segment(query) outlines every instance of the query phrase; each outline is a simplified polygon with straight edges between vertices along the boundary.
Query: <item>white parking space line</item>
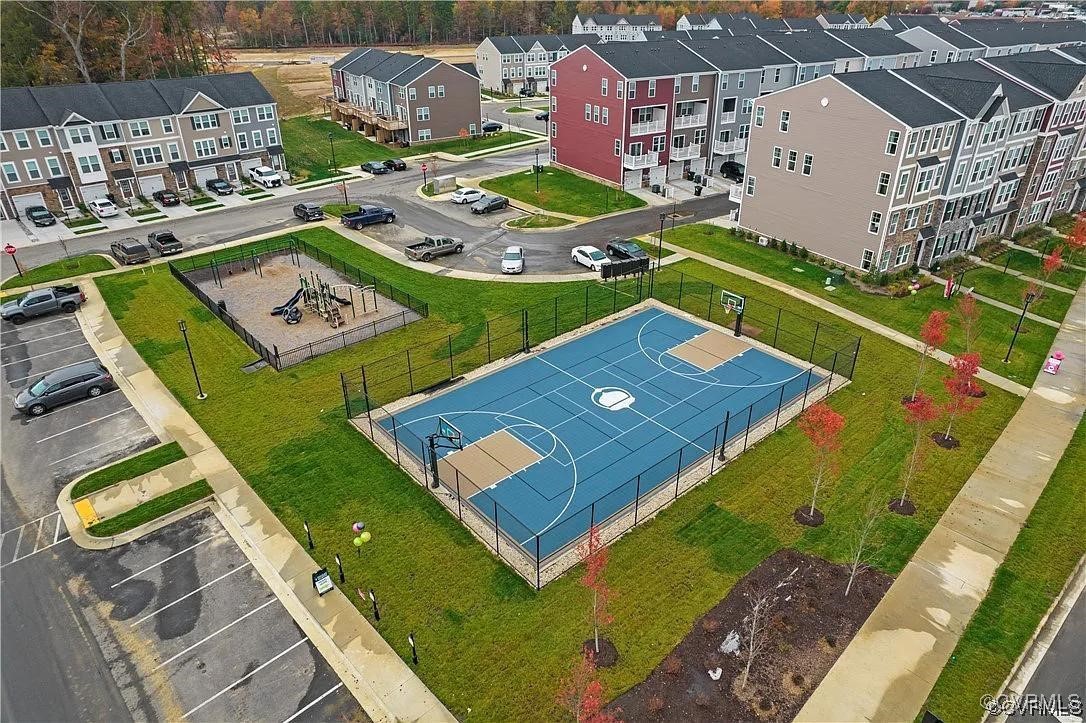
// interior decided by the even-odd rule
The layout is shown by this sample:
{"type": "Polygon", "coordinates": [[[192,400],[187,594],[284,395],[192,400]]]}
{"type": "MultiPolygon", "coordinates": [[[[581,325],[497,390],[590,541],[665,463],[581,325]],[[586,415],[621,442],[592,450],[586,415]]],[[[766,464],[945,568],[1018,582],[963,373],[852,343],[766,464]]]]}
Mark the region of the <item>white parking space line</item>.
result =
{"type": "Polygon", "coordinates": [[[59,541],[59,537],[61,530],[61,524],[63,520],[62,516],[58,514],[57,519],[55,534],[53,543],[55,544],[59,541]]]}
{"type": "Polygon", "coordinates": [[[340,682],[289,717],[282,723],[290,723],[329,695],[335,692],[343,686],[343,682],[340,682]]]}
{"type": "Polygon", "coordinates": [[[206,700],[184,714],[181,718],[187,718],[226,692],[250,678],[258,672],[293,650],[307,641],[307,638],[303,638],[234,682],[224,688],[206,700]]]}
{"type": "Polygon", "coordinates": [[[227,532],[224,529],[168,557],[157,563],[151,565],[111,585],[110,588],[114,589],[120,585],[132,579],[161,565],[170,560],[188,552],[195,548],[219,537],[227,532]]]}
{"type": "Polygon", "coordinates": [[[149,427],[144,423],[132,430],[128,433],[89,447],[76,453],[51,462],[49,466],[59,464],[75,457],[79,456],[99,447],[111,444],[119,440],[131,438],[132,433],[141,431],[149,427]]]}
{"type": "Polygon", "coordinates": [[[50,440],[68,433],[88,426],[112,417],[133,410],[129,406],[111,413],[84,423],[59,432],[36,441],[35,443],[39,444],[50,440]]]}
{"type": "Polygon", "coordinates": [[[81,405],[119,392],[119,389],[111,389],[111,390],[104,392],[97,397],[89,397],[78,402],[73,403],[60,406],[40,416],[39,419],[48,416],[56,414],[61,411],[71,409],[81,405]]]}
{"type": "Polygon", "coordinates": [[[38,337],[30,339],[25,339],[19,342],[19,344],[27,344],[46,340],[82,331],[79,327],[76,327],[65,331],[41,337],[38,337]]]}
{"type": "Polygon", "coordinates": [[[22,325],[18,328],[11,328],[2,330],[0,333],[14,333],[20,331],[24,332],[27,330],[55,323],[70,321],[78,325],[74,318],[64,317],[60,317],[48,321],[31,324],[26,324],[22,325]]]}
{"type": "Polygon", "coordinates": [[[201,645],[214,637],[272,604],[278,602],[277,598],[273,597],[271,599],[224,626],[200,640],[155,666],[154,670],[156,671],[167,665],[201,645]]]}
{"type": "Polygon", "coordinates": [[[245,563],[231,570],[175,600],[157,609],[132,623],[130,627],[135,627],[165,610],[229,576],[239,571],[247,568],[251,563],[247,561],[245,563]]]}
{"type": "Polygon", "coordinates": [[[87,341],[83,343],[47,352],[2,364],[0,364],[0,367],[5,367],[50,355],[77,348],[90,345],[87,341]]]}
{"type": "Polygon", "coordinates": [[[38,546],[40,542],[41,534],[44,526],[45,518],[42,518],[39,522],[37,531],[35,535],[35,543],[34,548],[30,554],[32,554],[38,550],[38,546]]]}
{"type": "Polygon", "coordinates": [[[19,528],[19,533],[11,562],[13,562],[18,559],[18,553],[22,538],[25,525],[19,528]]]}
{"type": "Polygon", "coordinates": [[[20,378],[7,380],[9,385],[36,377],[43,376],[57,370],[63,369],[73,365],[95,360],[98,358],[93,356],[89,358],[71,362],[62,366],[39,372],[20,378]]]}

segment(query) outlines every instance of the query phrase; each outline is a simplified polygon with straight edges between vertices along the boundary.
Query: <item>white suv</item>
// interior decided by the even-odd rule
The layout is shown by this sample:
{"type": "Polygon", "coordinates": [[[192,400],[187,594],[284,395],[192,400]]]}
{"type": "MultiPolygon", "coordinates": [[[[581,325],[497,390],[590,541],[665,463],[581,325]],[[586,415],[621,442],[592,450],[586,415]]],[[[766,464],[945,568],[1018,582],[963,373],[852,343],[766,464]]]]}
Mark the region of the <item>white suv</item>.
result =
{"type": "Polygon", "coordinates": [[[282,185],[282,177],[273,169],[266,166],[259,166],[249,170],[248,173],[250,180],[267,188],[277,187],[282,185]]]}

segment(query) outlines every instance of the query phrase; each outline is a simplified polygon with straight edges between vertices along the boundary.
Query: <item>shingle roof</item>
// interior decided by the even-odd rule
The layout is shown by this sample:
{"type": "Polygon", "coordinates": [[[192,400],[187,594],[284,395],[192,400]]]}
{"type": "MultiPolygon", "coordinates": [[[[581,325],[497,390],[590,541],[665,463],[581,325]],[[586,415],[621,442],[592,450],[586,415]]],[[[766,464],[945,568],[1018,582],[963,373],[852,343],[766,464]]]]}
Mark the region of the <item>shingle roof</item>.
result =
{"type": "Polygon", "coordinates": [[[1086,47],[1082,46],[1069,46],[1060,48],[1059,52],[1069,56],[1079,62],[1086,63],[1086,47]]]}
{"type": "MultiPolygon", "coordinates": [[[[369,69],[365,74],[379,81],[388,82],[407,72],[425,60],[422,56],[396,52],[392,54],[382,62],[369,69]]],[[[434,64],[440,61],[434,60],[434,64]]]]}
{"type": "Polygon", "coordinates": [[[786,24],[784,20],[778,19],[771,19],[757,17],[751,18],[751,22],[758,32],[775,31],[787,31],[790,29],[786,24]]]}
{"type": "Polygon", "coordinates": [[[480,77],[477,69],[475,63],[469,62],[464,62],[462,63],[452,63],[453,66],[471,75],[476,78],[480,77]]]}
{"type": "Polygon", "coordinates": [[[722,71],[752,70],[781,65],[794,65],[792,61],[782,53],[755,36],[744,36],[721,40],[701,40],[679,41],[684,45],[722,71]]]}
{"type": "Polygon", "coordinates": [[[961,116],[950,108],[937,101],[886,70],[874,70],[827,76],[853,90],[900,121],[912,127],[921,127],[937,123],[960,120],[961,116]]]}
{"type": "Polygon", "coordinates": [[[817,20],[816,18],[784,18],[784,21],[791,30],[821,30],[822,26],[817,20]]]}
{"type": "Polygon", "coordinates": [[[356,48],[330,66],[331,70],[338,70],[348,65],[369,51],[369,48],[356,48]]]}
{"type": "Polygon", "coordinates": [[[488,36],[488,39],[500,53],[507,54],[511,54],[523,52],[514,36],[488,36]]]}
{"type": "Polygon", "coordinates": [[[822,13],[821,16],[829,25],[847,24],[851,24],[855,22],[850,15],[841,13],[822,13]]]}
{"type": "Polygon", "coordinates": [[[791,34],[763,34],[762,39],[790,57],[801,63],[820,63],[831,62],[841,58],[857,58],[862,57],[860,53],[846,46],[824,31],[820,32],[811,31],[791,34]]]}
{"type": "Polygon", "coordinates": [[[899,38],[893,31],[876,28],[872,29],[834,30],[824,31],[833,37],[867,56],[885,56],[921,52],[916,47],[899,38]]]}
{"type": "MultiPolygon", "coordinates": [[[[391,83],[402,86],[410,83],[436,66],[443,62],[435,58],[424,57],[414,64],[408,67],[397,75],[389,79],[391,83]]],[[[382,65],[379,69],[385,69],[387,63],[382,65]]]]}
{"type": "Polygon", "coordinates": [[[1052,51],[1038,51],[1005,56],[993,56],[984,60],[1005,73],[1060,100],[1067,100],[1086,76],[1086,66],[1062,56],[1052,51]]]}
{"type": "Polygon", "coordinates": [[[654,42],[610,43],[592,46],[590,49],[627,78],[648,78],[672,75],[714,71],[713,67],[707,62],[682,45],[673,41],[654,42]]]}
{"type": "Polygon", "coordinates": [[[945,24],[937,16],[927,15],[892,15],[885,18],[896,33],[913,28],[921,28],[959,50],[980,48],[984,46],[980,42],[945,24]]]}
{"type": "Polygon", "coordinates": [[[22,87],[6,88],[0,94],[0,129],[5,130],[42,127],[51,125],[51,121],[34,99],[30,92],[30,88],[22,87]]]}
{"type": "Polygon", "coordinates": [[[963,19],[955,21],[953,25],[963,33],[990,47],[1003,47],[1033,43],[1048,44],[1067,42],[1081,42],[1086,36],[1086,23],[1078,21],[1032,21],[963,19]]]}
{"type": "Polygon", "coordinates": [[[624,20],[630,25],[635,26],[643,26],[653,24],[660,24],[659,16],[648,14],[610,14],[598,13],[581,17],[583,23],[591,19],[598,25],[617,25],[619,21],[624,20]]]}
{"type": "Polygon", "coordinates": [[[987,67],[972,61],[968,61],[898,70],[895,74],[956,108],[968,117],[975,118],[987,107],[991,97],[998,89],[1007,100],[1009,109],[1012,113],[1025,108],[1044,105],[1047,101],[1041,96],[987,67]]]}

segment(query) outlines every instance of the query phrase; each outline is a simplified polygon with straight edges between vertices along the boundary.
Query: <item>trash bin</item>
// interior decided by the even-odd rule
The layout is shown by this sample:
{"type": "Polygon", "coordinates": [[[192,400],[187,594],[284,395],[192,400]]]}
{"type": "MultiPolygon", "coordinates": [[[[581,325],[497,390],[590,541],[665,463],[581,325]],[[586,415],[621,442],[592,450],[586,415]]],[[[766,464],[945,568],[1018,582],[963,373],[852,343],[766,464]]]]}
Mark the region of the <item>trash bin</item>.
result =
{"type": "Polygon", "coordinates": [[[700,185],[698,185],[694,187],[694,195],[697,196],[701,196],[702,194],[702,188],[704,188],[700,185]]]}
{"type": "Polygon", "coordinates": [[[695,173],[692,171],[688,170],[686,173],[686,180],[691,181],[693,181],[695,177],[695,173]]]}
{"type": "Polygon", "coordinates": [[[660,184],[652,184],[651,189],[652,193],[657,194],[661,193],[660,192],[660,184]]]}
{"type": "Polygon", "coordinates": [[[842,286],[846,281],[845,271],[842,269],[831,269],[829,272],[830,285],[837,287],[842,286]]]}
{"type": "Polygon", "coordinates": [[[698,185],[702,185],[702,175],[700,174],[696,174],[694,178],[694,182],[698,185]]]}

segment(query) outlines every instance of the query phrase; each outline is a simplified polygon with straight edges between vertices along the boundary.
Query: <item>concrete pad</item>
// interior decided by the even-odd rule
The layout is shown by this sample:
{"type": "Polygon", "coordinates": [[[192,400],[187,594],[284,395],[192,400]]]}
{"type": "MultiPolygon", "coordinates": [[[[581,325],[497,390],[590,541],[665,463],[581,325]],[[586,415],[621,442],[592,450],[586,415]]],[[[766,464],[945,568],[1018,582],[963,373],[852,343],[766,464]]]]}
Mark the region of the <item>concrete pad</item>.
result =
{"type": "Polygon", "coordinates": [[[100,519],[106,519],[114,517],[135,507],[143,501],[138,495],[135,486],[128,484],[121,484],[107,489],[93,495],[89,498],[100,519]]]}
{"type": "Polygon", "coordinates": [[[1015,518],[1020,510],[1007,514],[973,497],[960,495],[960,503],[947,510],[940,522],[940,526],[978,543],[989,550],[1002,555],[1006,554],[1022,526],[1023,522],[1015,518]]]}
{"type": "MultiPolygon", "coordinates": [[[[300,602],[304,605],[310,616],[323,626],[349,605],[343,598],[342,594],[337,595],[335,590],[321,597],[313,587],[312,574],[320,569],[319,565],[310,559],[309,565],[290,577],[283,576],[288,586],[300,602]]],[[[337,572],[333,569],[329,570],[334,582],[338,584],[337,572]]]]}
{"type": "MultiPolygon", "coordinates": [[[[915,554],[910,564],[916,563],[933,572],[939,581],[939,590],[957,595],[967,588],[979,600],[986,593],[991,576],[1001,560],[1003,553],[940,524],[935,527],[915,554]]],[[[941,599],[941,595],[932,590],[920,590],[925,599],[941,599]]]]}

